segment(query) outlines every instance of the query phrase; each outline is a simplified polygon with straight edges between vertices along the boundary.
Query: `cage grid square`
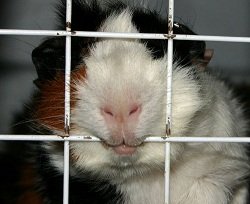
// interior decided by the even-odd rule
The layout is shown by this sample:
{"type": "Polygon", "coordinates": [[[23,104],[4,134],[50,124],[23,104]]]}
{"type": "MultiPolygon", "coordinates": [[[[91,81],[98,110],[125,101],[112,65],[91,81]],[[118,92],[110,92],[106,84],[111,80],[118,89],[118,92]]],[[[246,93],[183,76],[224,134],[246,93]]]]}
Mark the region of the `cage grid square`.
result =
{"type": "Polygon", "coordinates": [[[208,41],[237,42],[250,43],[250,37],[217,36],[191,35],[174,34],[173,32],[174,14],[174,0],[169,0],[168,15],[168,34],[131,33],[118,33],[77,31],[71,32],[70,26],[72,10],[72,0],[67,0],[66,7],[66,24],[68,25],[65,30],[58,30],[54,31],[50,30],[24,30],[4,29],[0,29],[0,35],[30,35],[53,36],[66,36],[66,40],[65,42],[66,46],[65,51],[66,55],[65,64],[65,129],[65,135],[61,136],[57,135],[8,135],[0,134],[0,140],[13,141],[59,141],[64,143],[64,171],[63,194],[63,203],[68,204],[69,192],[69,145],[70,141],[95,142],[100,142],[100,140],[94,136],[85,135],[81,136],[70,135],[70,90],[71,66],[71,37],[91,37],[114,38],[153,39],[161,39],[168,40],[168,59],[167,84],[167,93],[166,101],[167,99],[166,120],[166,130],[167,134],[166,137],[155,136],[146,138],[144,142],[160,142],[165,143],[165,203],[169,204],[170,191],[169,187],[170,179],[170,153],[171,143],[178,142],[196,142],[200,143],[204,142],[241,143],[250,143],[250,138],[246,137],[220,137],[220,135],[216,135],[213,137],[171,137],[170,131],[171,132],[172,84],[173,45],[173,40],[187,40],[208,41]]]}

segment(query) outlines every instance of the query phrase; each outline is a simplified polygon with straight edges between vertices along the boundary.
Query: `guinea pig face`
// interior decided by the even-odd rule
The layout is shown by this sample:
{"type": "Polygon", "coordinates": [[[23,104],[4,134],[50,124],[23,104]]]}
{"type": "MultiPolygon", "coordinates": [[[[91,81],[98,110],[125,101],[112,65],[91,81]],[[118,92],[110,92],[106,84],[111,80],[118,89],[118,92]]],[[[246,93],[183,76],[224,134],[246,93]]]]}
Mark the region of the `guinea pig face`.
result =
{"type": "MultiPolygon", "coordinates": [[[[87,48],[88,52],[83,52],[81,63],[72,71],[71,90],[71,126],[70,133],[74,135],[89,135],[99,137],[102,142],[70,142],[72,168],[78,171],[88,171],[94,174],[112,178],[116,180],[125,179],[135,174],[143,176],[146,172],[164,170],[164,144],[143,142],[145,138],[151,136],[166,136],[166,103],[167,81],[167,57],[157,58],[153,57],[153,52],[147,48],[147,45],[136,39],[100,39],[87,48]]],[[[192,71],[192,67],[178,68],[175,63],[173,72],[172,119],[171,136],[181,136],[186,134],[192,118],[202,105],[199,85],[192,71]]],[[[39,123],[56,133],[64,131],[64,107],[64,76],[57,76],[55,80],[43,84],[41,88],[42,92],[40,101],[36,112],[39,123]],[[47,115],[51,113],[56,116],[51,117],[47,115]],[[55,117],[60,115],[60,121],[55,117]]],[[[138,32],[132,21],[130,12],[125,10],[119,14],[110,16],[102,25],[99,31],[108,32],[138,32]]],[[[171,160],[175,160],[182,151],[183,144],[171,144],[171,160]]],[[[62,170],[62,156],[58,163],[58,152],[52,151],[51,158],[55,166],[62,170]]],[[[51,149],[48,144],[47,148],[51,153],[51,149]]]]}
{"type": "Polygon", "coordinates": [[[93,135],[99,137],[103,143],[73,143],[71,146],[72,153],[77,159],[76,166],[83,168],[87,168],[109,174],[113,171],[125,167],[129,172],[134,173],[131,169],[141,171],[140,168],[146,168],[145,164],[151,164],[158,168],[162,167],[163,145],[149,144],[143,143],[144,139],[149,136],[165,136],[165,95],[166,83],[165,79],[166,71],[166,59],[153,60],[149,52],[144,45],[135,40],[128,41],[122,40],[104,40],[95,44],[91,50],[89,57],[83,59],[86,70],[86,77],[82,80],[74,81],[76,106],[72,109],[72,134],[93,135]],[[160,161],[155,161],[156,157],[160,161]],[[107,171],[103,170],[107,167],[107,171]]]}

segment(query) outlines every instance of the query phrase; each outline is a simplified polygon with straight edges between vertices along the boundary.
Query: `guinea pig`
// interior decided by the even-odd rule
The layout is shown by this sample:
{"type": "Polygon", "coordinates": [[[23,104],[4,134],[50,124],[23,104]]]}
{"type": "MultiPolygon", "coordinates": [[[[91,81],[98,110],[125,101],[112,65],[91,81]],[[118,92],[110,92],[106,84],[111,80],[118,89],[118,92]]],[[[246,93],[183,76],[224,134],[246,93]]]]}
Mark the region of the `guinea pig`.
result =
{"type": "MultiPolygon", "coordinates": [[[[89,135],[99,137],[102,142],[70,142],[70,171],[69,204],[164,204],[164,144],[144,142],[146,137],[165,136],[166,132],[167,52],[167,40],[93,38],[72,37],[71,114],[70,135],[89,135]]],[[[174,41],[173,87],[172,102],[172,120],[171,137],[180,136],[207,137],[220,136],[225,137],[246,136],[247,124],[240,104],[226,85],[207,71],[202,71],[197,68],[203,60],[205,49],[205,43],[201,41],[174,41]]],[[[249,175],[249,164],[244,144],[234,143],[171,143],[170,204],[247,204],[247,190],[246,180],[249,175]]],[[[25,133],[53,134],[64,135],[64,113],[65,37],[54,37],[46,40],[32,52],[32,58],[38,74],[35,84],[39,88],[34,95],[30,110],[26,110],[25,117],[31,118],[32,123],[25,123],[25,133]]],[[[88,31],[134,33],[168,33],[167,21],[162,19],[157,13],[148,9],[129,6],[123,3],[114,1],[103,6],[103,2],[74,0],[72,8],[72,31],[88,31]]],[[[35,186],[45,203],[62,204],[63,186],[63,142],[42,142],[33,146],[33,158],[36,174],[35,186]]],[[[176,22],[174,26],[174,34],[196,34],[186,26],[176,22]]],[[[65,29],[65,2],[58,11],[61,21],[59,29],[65,29]]]]}

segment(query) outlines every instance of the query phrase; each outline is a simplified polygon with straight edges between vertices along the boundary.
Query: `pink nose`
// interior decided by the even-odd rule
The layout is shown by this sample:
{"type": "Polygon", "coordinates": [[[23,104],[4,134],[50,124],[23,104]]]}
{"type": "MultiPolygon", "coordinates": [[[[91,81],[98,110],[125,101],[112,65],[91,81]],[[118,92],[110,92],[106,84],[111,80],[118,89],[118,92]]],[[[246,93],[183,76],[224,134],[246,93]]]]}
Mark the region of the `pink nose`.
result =
{"type": "Polygon", "coordinates": [[[141,106],[140,106],[136,104],[129,107],[129,108],[122,111],[116,111],[114,108],[110,107],[106,107],[102,109],[102,115],[103,115],[105,119],[112,120],[114,120],[118,122],[123,122],[127,120],[132,119],[134,117],[138,117],[141,111],[141,106]]]}
{"type": "Polygon", "coordinates": [[[141,114],[141,105],[135,104],[128,106],[127,104],[125,107],[121,105],[119,107],[113,106],[107,106],[100,110],[104,118],[108,128],[111,134],[111,140],[114,141],[114,144],[119,144],[123,143],[125,144],[134,143],[135,139],[135,128],[138,123],[140,112],[141,114]]]}

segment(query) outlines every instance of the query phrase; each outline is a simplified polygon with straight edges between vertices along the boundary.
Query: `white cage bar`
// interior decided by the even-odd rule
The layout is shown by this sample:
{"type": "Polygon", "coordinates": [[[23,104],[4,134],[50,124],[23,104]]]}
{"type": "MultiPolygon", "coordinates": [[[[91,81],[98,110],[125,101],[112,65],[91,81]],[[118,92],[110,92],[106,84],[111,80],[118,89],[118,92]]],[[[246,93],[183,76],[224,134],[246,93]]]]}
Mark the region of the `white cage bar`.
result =
{"type": "MultiPolygon", "coordinates": [[[[64,116],[65,122],[65,135],[66,137],[70,136],[70,92],[71,72],[71,36],[69,35],[67,36],[66,37],[65,58],[65,118],[64,116]]],[[[63,204],[68,204],[69,200],[69,153],[70,155],[69,141],[65,139],[64,144],[64,164],[63,185],[63,204]]],[[[72,0],[67,0],[66,3],[66,30],[67,32],[71,32],[71,27],[72,7],[72,0]]]]}
{"type": "MultiPolygon", "coordinates": [[[[91,37],[110,38],[114,38],[135,39],[168,39],[170,38],[167,34],[162,34],[140,33],[126,33],[102,32],[98,32],[76,31],[72,31],[72,32],[60,30],[29,30],[7,29],[0,29],[0,35],[23,35],[30,36],[28,35],[37,36],[61,36],[82,37],[91,37]]],[[[228,42],[235,42],[250,43],[250,37],[244,37],[224,36],[220,36],[198,35],[190,35],[174,34],[171,38],[177,40],[188,40],[207,41],[228,42]]]]}
{"type": "MultiPolygon", "coordinates": [[[[175,136],[173,137],[149,137],[145,139],[145,142],[157,142],[162,143],[169,142],[174,143],[174,142],[195,143],[210,143],[214,142],[223,143],[250,143],[250,137],[227,137],[223,136],[205,137],[190,137],[186,136],[180,137],[175,136]]],[[[87,136],[71,135],[68,137],[56,135],[7,135],[1,134],[0,136],[0,140],[5,141],[60,141],[64,141],[95,142],[99,142],[102,141],[98,138],[94,136],[87,136]]]]}
{"type": "MultiPolygon", "coordinates": [[[[63,204],[68,204],[69,192],[69,141],[90,142],[100,142],[100,139],[93,136],[80,136],[70,135],[70,84],[71,62],[71,37],[90,37],[113,38],[122,38],[127,39],[131,38],[136,39],[163,39],[168,40],[168,60],[167,83],[167,105],[166,116],[167,132],[169,136],[171,132],[171,123],[172,113],[171,109],[172,103],[172,75],[173,53],[173,40],[190,40],[207,41],[230,42],[237,42],[250,43],[250,37],[217,36],[195,35],[182,35],[173,33],[174,5],[174,0],[169,0],[169,5],[168,12],[169,10],[168,24],[169,30],[168,34],[131,33],[92,32],[80,31],[71,31],[70,27],[72,10],[72,0],[67,0],[66,13],[66,30],[29,30],[7,29],[0,29],[0,35],[28,35],[37,36],[35,35],[44,36],[66,36],[66,47],[65,51],[66,55],[65,66],[65,135],[61,136],[57,135],[0,135],[0,140],[11,141],[59,141],[64,142],[64,169],[63,200],[63,204]]],[[[181,142],[197,142],[201,143],[208,142],[219,142],[226,143],[224,142],[237,143],[250,143],[250,138],[244,137],[220,137],[219,135],[212,137],[158,137],[160,136],[146,138],[145,142],[161,142],[165,143],[165,203],[169,204],[169,187],[170,165],[170,143],[181,142]]]]}
{"type": "MultiPolygon", "coordinates": [[[[173,41],[172,36],[173,38],[174,10],[174,0],[169,0],[168,17],[168,28],[168,46],[167,61],[168,59],[167,66],[167,79],[166,83],[167,83],[166,104],[166,135],[168,138],[171,134],[172,114],[172,82],[173,54],[173,41]]],[[[165,178],[164,187],[164,191],[165,193],[164,198],[165,204],[169,204],[170,200],[170,149],[171,147],[170,142],[166,142],[165,145],[165,163],[164,180],[165,178]]]]}

